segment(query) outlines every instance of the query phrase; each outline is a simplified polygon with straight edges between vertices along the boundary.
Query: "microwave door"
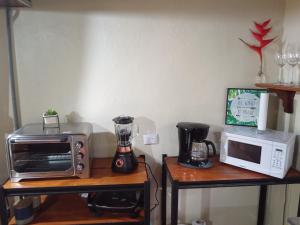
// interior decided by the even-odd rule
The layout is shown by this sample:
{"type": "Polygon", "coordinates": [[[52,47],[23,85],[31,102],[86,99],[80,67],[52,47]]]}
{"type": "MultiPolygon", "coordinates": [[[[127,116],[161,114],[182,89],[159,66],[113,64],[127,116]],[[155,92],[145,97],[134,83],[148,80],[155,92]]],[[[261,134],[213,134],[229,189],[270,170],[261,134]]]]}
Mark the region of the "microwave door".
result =
{"type": "Polygon", "coordinates": [[[266,141],[257,142],[257,140],[244,139],[240,138],[231,137],[227,139],[226,146],[226,152],[227,156],[226,162],[230,164],[244,168],[263,173],[265,173],[269,170],[270,166],[270,161],[272,150],[272,144],[266,141]]]}
{"type": "Polygon", "coordinates": [[[73,175],[74,171],[73,165],[74,165],[72,154],[71,140],[67,139],[38,139],[34,140],[24,139],[16,139],[11,141],[10,149],[12,170],[13,170],[15,174],[29,174],[32,176],[37,175],[41,173],[45,175],[48,173],[55,176],[64,175],[73,175]]]}
{"type": "Polygon", "coordinates": [[[257,145],[246,143],[244,143],[232,140],[228,140],[228,156],[238,159],[253,163],[260,164],[261,164],[262,147],[257,145]]]}

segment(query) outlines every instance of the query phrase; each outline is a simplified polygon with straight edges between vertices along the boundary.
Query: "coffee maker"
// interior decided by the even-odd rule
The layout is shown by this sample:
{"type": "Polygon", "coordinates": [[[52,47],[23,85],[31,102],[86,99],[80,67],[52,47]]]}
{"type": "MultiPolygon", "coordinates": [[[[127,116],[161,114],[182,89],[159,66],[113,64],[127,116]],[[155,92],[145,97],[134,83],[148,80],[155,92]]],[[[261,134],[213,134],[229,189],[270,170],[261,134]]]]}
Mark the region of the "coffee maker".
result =
{"type": "Polygon", "coordinates": [[[214,150],[212,155],[216,155],[216,148],[212,141],[206,140],[209,130],[209,125],[199,123],[183,122],[177,123],[179,142],[179,152],[178,161],[181,165],[193,168],[209,168],[213,165],[210,159],[209,161],[210,153],[210,149],[214,150]]]}
{"type": "Polygon", "coordinates": [[[137,136],[138,130],[138,126],[133,124],[134,118],[129,116],[120,116],[113,119],[115,128],[115,131],[117,139],[117,149],[114,157],[112,163],[112,170],[116,172],[125,173],[129,173],[136,169],[136,168],[138,164],[136,157],[132,149],[132,141],[134,137],[134,132],[135,132],[137,136]]]}

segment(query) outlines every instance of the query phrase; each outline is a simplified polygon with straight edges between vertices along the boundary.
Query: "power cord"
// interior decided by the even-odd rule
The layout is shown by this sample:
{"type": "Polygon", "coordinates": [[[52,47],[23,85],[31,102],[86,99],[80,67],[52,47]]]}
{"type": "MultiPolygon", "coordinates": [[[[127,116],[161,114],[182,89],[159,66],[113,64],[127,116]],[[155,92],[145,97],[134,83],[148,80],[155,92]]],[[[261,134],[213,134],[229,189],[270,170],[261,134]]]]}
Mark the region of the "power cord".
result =
{"type": "Polygon", "coordinates": [[[152,211],[157,207],[158,207],[160,203],[157,196],[159,186],[156,178],[153,173],[151,168],[149,164],[145,162],[138,161],[138,163],[140,163],[145,164],[146,168],[150,173],[152,177],[155,182],[156,187],[155,194],[155,198],[156,202],[152,208],[149,210],[152,211]]]}
{"type": "Polygon", "coordinates": [[[282,225],[285,225],[285,217],[286,211],[287,197],[287,192],[288,186],[286,183],[285,187],[285,191],[284,196],[285,196],[284,200],[283,213],[282,225]]]}

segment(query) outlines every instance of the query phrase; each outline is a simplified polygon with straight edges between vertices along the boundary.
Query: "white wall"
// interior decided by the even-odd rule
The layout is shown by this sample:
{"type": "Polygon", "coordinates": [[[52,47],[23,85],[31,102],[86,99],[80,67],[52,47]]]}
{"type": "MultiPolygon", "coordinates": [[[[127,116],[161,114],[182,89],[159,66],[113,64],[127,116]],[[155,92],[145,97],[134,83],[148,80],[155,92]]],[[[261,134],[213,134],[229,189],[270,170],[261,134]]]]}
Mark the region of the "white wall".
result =
{"type": "MultiPolygon", "coordinates": [[[[290,44],[294,46],[300,51],[300,28],[299,24],[300,18],[300,2],[296,0],[287,0],[285,15],[284,26],[284,35],[283,39],[286,45],[290,44]]],[[[299,105],[300,97],[298,93],[295,97],[294,104],[294,113],[291,115],[290,130],[295,132],[300,135],[300,103],[299,105]]],[[[298,156],[297,166],[300,166],[300,157],[298,154],[299,158],[298,156]]],[[[300,149],[299,137],[297,143],[299,147],[295,149],[300,149]]],[[[299,66],[298,64],[298,74],[299,72],[299,66]]],[[[285,67],[288,69],[288,66],[285,67]]]]}
{"type": "MultiPolygon", "coordinates": [[[[284,21],[283,26],[284,26],[283,39],[284,46],[290,45],[300,50],[300,28],[299,24],[300,18],[300,2],[297,0],[286,0],[286,4],[284,21]]],[[[295,132],[298,136],[297,137],[295,148],[294,165],[299,171],[300,167],[300,153],[299,155],[300,147],[300,103],[300,98],[299,93],[295,95],[294,104],[294,113],[289,116],[284,114],[281,106],[281,115],[278,122],[279,122],[280,128],[287,126],[291,132],[295,132]]],[[[300,192],[300,185],[288,185],[287,205],[285,218],[297,216],[297,212],[299,200],[300,192]]],[[[276,212],[280,215],[282,207],[282,203],[284,199],[284,187],[278,187],[275,191],[273,187],[274,194],[279,197],[272,201],[273,205],[281,205],[278,209],[278,207],[272,212],[276,212]]],[[[279,222],[273,216],[271,224],[277,225],[282,224],[279,222]]],[[[287,76],[290,68],[286,65],[285,72],[287,76]]],[[[298,64],[298,74],[300,68],[298,64]]]]}
{"type": "MultiPolygon", "coordinates": [[[[160,144],[152,146],[144,146],[138,137],[135,146],[141,153],[145,153],[159,176],[160,169],[161,154],[178,155],[177,131],[175,126],[178,121],[193,121],[211,124],[210,138],[218,144],[218,135],[224,124],[226,87],[252,87],[258,70],[258,57],[239,41],[239,37],[252,41],[248,30],[254,20],[261,21],[269,18],[273,18],[274,35],[281,33],[284,10],[284,0],[226,0],[222,1],[200,0],[154,0],[150,1],[142,0],[84,0],[34,0],[32,9],[22,10],[15,24],[15,32],[18,76],[22,123],[39,122],[41,113],[50,107],[56,108],[62,118],[92,122],[97,139],[93,142],[97,156],[113,155],[115,150],[112,117],[122,114],[129,114],[138,118],[143,133],[155,130],[160,134],[160,144]]],[[[180,192],[180,219],[189,222],[193,218],[203,216],[215,225],[233,224],[246,225],[256,224],[256,217],[258,194],[256,186],[248,188],[233,188],[197,190],[180,192]]],[[[274,74],[276,70],[272,57],[275,44],[265,51],[266,60],[265,71],[267,75],[274,74]]],[[[158,209],[152,216],[158,222],[158,209]]],[[[271,80],[276,79],[270,75],[271,80]]]]}

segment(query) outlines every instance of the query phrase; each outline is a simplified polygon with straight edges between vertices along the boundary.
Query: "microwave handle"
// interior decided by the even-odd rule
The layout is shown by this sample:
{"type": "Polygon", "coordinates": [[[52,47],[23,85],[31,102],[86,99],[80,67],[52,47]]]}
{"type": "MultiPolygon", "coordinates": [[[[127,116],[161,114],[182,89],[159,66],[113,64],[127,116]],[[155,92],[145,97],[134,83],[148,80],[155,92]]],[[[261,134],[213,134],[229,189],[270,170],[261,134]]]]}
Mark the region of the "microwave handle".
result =
{"type": "Polygon", "coordinates": [[[35,140],[29,139],[11,139],[10,143],[16,143],[20,144],[25,143],[23,144],[36,143],[54,143],[67,142],[68,138],[66,137],[59,139],[39,139],[35,140]]]}

